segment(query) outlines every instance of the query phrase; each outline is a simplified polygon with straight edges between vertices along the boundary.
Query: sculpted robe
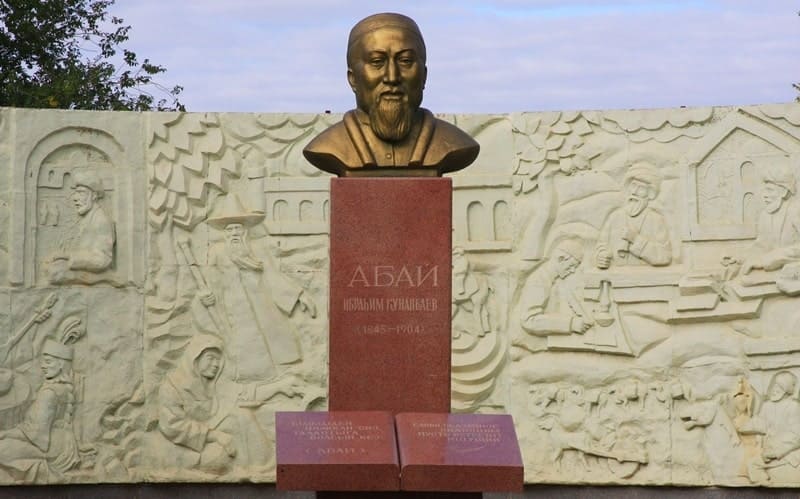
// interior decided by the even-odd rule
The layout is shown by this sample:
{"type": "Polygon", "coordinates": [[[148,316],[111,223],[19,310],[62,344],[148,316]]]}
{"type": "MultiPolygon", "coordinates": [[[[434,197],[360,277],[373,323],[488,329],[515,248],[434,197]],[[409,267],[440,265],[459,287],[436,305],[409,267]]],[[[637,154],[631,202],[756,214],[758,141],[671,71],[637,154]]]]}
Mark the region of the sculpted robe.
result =
{"type": "Polygon", "coordinates": [[[796,423],[800,418],[800,401],[796,400],[793,394],[776,401],[768,400],[764,402],[757,416],[753,417],[745,429],[745,433],[757,433],[762,435],[761,446],[761,455],[757,460],[750,462],[748,467],[751,478],[762,476],[765,470],[771,481],[776,484],[787,483],[796,483],[800,464],[800,431],[796,423]]]}
{"type": "Polygon", "coordinates": [[[758,418],[763,426],[764,434],[762,444],[764,454],[776,459],[784,459],[796,469],[800,464],[800,452],[797,452],[800,447],[800,428],[796,425],[800,418],[800,403],[791,395],[777,402],[767,401],[762,405],[758,418]]]}
{"type": "Polygon", "coordinates": [[[623,208],[619,208],[611,213],[601,229],[596,248],[595,255],[603,251],[609,251],[612,255],[612,265],[643,265],[662,266],[669,265],[672,260],[672,251],[667,222],[664,216],[650,207],[646,207],[637,217],[630,217],[623,208]],[[639,233],[631,243],[619,236],[627,226],[639,233]]]}
{"type": "Polygon", "coordinates": [[[100,272],[111,267],[113,256],[113,249],[115,238],[113,225],[101,207],[95,203],[88,213],[78,219],[75,225],[70,229],[62,243],[62,250],[69,255],[69,270],[82,270],[92,272],[100,272]]]}
{"type": "Polygon", "coordinates": [[[295,363],[301,358],[300,350],[288,318],[299,299],[302,289],[269,265],[264,265],[262,269],[256,270],[240,266],[231,259],[224,243],[217,243],[208,251],[211,284],[217,300],[217,305],[227,321],[232,338],[224,338],[226,348],[234,364],[237,382],[249,383],[266,381],[280,373],[279,365],[295,363]]]}
{"type": "Polygon", "coordinates": [[[103,277],[95,275],[112,268],[115,239],[115,232],[114,225],[99,205],[95,203],[90,211],[83,216],[79,216],[77,221],[65,234],[60,243],[61,252],[69,259],[56,259],[49,264],[48,273],[50,282],[56,284],[63,284],[75,282],[86,283],[98,282],[103,277]]]}
{"type": "Polygon", "coordinates": [[[303,151],[304,156],[317,168],[341,176],[436,176],[464,168],[473,162],[479,153],[479,145],[463,131],[445,121],[437,119],[427,109],[420,109],[408,137],[398,142],[387,142],[377,137],[369,126],[369,115],[358,109],[347,112],[342,121],[332,126],[313,139],[303,151]]]}
{"type": "Polygon", "coordinates": [[[197,368],[196,362],[206,348],[214,348],[222,353],[222,342],[209,336],[197,335],[190,341],[178,367],[165,378],[158,390],[159,414],[159,430],[165,438],[179,447],[161,449],[168,458],[167,462],[179,468],[197,468],[203,471],[219,472],[229,469],[233,460],[218,443],[208,441],[209,432],[224,425],[226,414],[221,414],[215,386],[222,371],[222,364],[215,379],[204,379],[197,368]]]}
{"type": "Polygon", "coordinates": [[[0,467],[16,479],[30,483],[48,476],[49,472],[62,473],[75,467],[79,461],[78,449],[72,429],[72,412],[74,408],[73,385],[69,383],[46,381],[39,390],[32,405],[28,408],[23,421],[9,436],[0,440],[0,467]]]}
{"type": "Polygon", "coordinates": [[[572,333],[573,321],[582,315],[575,288],[570,285],[572,279],[560,279],[552,267],[545,262],[532,276],[522,300],[525,307],[521,322],[522,327],[527,333],[520,334],[513,340],[512,344],[530,351],[543,350],[546,346],[545,338],[550,335],[567,335],[572,333]]]}
{"type": "Polygon", "coordinates": [[[787,201],[782,204],[781,208],[774,213],[762,211],[759,216],[757,228],[758,230],[752,253],[757,255],[769,252],[775,252],[774,256],[777,263],[782,264],[800,260],[800,203],[787,201]]]}

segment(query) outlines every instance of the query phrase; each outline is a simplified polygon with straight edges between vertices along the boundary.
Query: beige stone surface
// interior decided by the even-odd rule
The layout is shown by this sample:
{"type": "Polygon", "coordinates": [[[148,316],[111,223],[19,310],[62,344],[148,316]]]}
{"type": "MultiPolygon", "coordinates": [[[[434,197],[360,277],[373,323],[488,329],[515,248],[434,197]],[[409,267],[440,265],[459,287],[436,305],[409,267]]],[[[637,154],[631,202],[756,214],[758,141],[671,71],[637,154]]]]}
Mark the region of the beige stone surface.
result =
{"type": "MultiPolygon", "coordinates": [[[[513,414],[520,437],[528,481],[556,483],[800,486],[800,192],[800,104],[737,107],[438,116],[468,131],[482,146],[476,164],[454,175],[452,410],[513,414]]],[[[0,484],[57,483],[275,480],[274,411],[326,408],[328,177],[302,159],[301,150],[318,133],[340,119],[337,115],[71,112],[0,108],[0,484]]]]}

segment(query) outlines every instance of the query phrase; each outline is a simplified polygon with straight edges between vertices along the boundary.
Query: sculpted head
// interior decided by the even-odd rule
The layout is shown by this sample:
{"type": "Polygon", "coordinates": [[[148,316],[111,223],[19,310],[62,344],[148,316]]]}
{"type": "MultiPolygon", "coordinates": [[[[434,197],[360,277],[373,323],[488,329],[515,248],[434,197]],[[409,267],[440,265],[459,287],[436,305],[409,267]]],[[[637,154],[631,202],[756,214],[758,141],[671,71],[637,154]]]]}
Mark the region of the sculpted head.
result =
{"type": "Polygon", "coordinates": [[[625,176],[624,182],[626,199],[625,208],[628,216],[635,217],[642,213],[649,203],[656,198],[660,190],[661,178],[660,174],[654,166],[648,163],[637,163],[630,167],[625,176]]]}
{"type": "Polygon", "coordinates": [[[205,379],[212,380],[216,378],[220,371],[222,366],[222,353],[219,348],[213,346],[204,349],[201,353],[200,356],[195,359],[195,369],[198,374],[205,379]]]}
{"type": "Polygon", "coordinates": [[[779,401],[788,396],[793,396],[797,383],[797,379],[795,375],[788,371],[781,371],[774,375],[768,387],[767,393],[767,397],[770,401],[775,402],[779,401]]]}
{"type": "Polygon", "coordinates": [[[63,369],[63,361],[59,359],[48,354],[43,354],[41,360],[41,368],[43,372],[45,379],[53,379],[60,375],[63,369]]]}
{"type": "Polygon", "coordinates": [[[103,190],[99,180],[96,176],[88,172],[79,172],[74,175],[72,191],[70,198],[79,216],[84,216],[91,210],[95,203],[103,195],[103,190]]]}
{"type": "Polygon", "coordinates": [[[45,378],[53,381],[58,379],[62,379],[70,374],[70,368],[74,354],[71,347],[50,339],[46,339],[42,348],[41,362],[40,366],[45,378]]]}
{"type": "Polygon", "coordinates": [[[180,387],[198,400],[206,400],[214,395],[213,389],[215,384],[218,380],[224,367],[224,353],[222,340],[214,335],[198,333],[194,335],[186,346],[179,364],[175,370],[169,375],[180,387]]]}
{"type": "Polygon", "coordinates": [[[378,137],[389,142],[401,141],[409,134],[416,114],[421,104],[427,75],[425,43],[418,26],[412,19],[400,14],[384,13],[370,16],[357,23],[350,32],[347,51],[348,81],[355,94],[357,107],[369,115],[371,128],[378,137]]]}
{"type": "Polygon", "coordinates": [[[248,228],[255,226],[263,220],[265,215],[263,212],[253,212],[246,209],[236,193],[230,193],[222,199],[218,201],[211,216],[207,220],[208,224],[214,228],[222,231],[227,248],[241,250],[247,243],[248,228]]]}
{"type": "Polygon", "coordinates": [[[241,223],[230,223],[225,226],[224,231],[226,242],[231,246],[238,245],[242,244],[245,236],[246,232],[245,226],[241,223]]]}
{"type": "Polygon", "coordinates": [[[773,166],[766,169],[763,176],[762,199],[764,203],[765,209],[768,213],[774,213],[779,210],[783,202],[796,192],[796,177],[791,168],[780,166],[773,166]]]}
{"type": "Polygon", "coordinates": [[[552,257],[558,277],[565,278],[573,273],[581,263],[584,250],[581,241],[576,238],[569,237],[561,240],[554,245],[552,252],[552,257]]]}

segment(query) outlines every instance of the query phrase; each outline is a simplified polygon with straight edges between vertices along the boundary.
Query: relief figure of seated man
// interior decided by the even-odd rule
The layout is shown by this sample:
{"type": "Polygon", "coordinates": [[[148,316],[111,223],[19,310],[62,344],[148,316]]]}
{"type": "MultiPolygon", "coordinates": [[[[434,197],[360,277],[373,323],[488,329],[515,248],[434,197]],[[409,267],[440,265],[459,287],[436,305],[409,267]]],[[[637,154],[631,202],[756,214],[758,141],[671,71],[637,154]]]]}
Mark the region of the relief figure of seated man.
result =
{"type": "Polygon", "coordinates": [[[759,216],[757,224],[757,238],[742,266],[742,274],[748,274],[755,269],[761,269],[769,271],[779,270],[786,264],[800,261],[800,204],[797,200],[797,191],[796,176],[790,168],[774,166],[764,172],[761,192],[764,209],[759,216]]]}
{"type": "Polygon", "coordinates": [[[672,250],[667,222],[664,216],[649,204],[659,195],[661,176],[654,166],[646,163],[638,163],[629,168],[624,179],[625,204],[611,213],[601,229],[595,250],[595,266],[600,269],[607,269],[613,266],[634,266],[638,265],[665,266],[672,262],[672,250]]]}
{"type": "Polygon", "coordinates": [[[797,398],[797,378],[791,371],[780,371],[773,376],[768,386],[766,397],[757,414],[749,421],[736,428],[741,435],[761,435],[761,454],[747,464],[748,475],[753,483],[758,483],[769,481],[780,483],[795,482],[800,474],[800,433],[796,423],[800,418],[800,402],[797,398]]]}
{"type": "MultiPolygon", "coordinates": [[[[552,254],[532,275],[521,300],[525,307],[521,320],[522,329],[526,332],[518,336],[512,341],[512,345],[528,351],[534,351],[542,349],[541,339],[551,335],[583,334],[593,326],[593,320],[585,312],[581,305],[579,296],[581,292],[569,278],[580,265],[584,250],[581,241],[576,238],[566,238],[555,244],[552,254]]],[[[516,349],[512,355],[517,356],[523,353],[516,349]]]]}
{"type": "Polygon", "coordinates": [[[98,202],[104,192],[100,181],[92,172],[75,172],[70,200],[77,214],[77,219],[72,227],[67,230],[59,243],[59,249],[47,260],[47,272],[49,281],[54,284],[63,284],[75,282],[90,283],[97,279],[91,275],[101,273],[112,267],[115,241],[114,225],[98,202]]]}
{"type": "Polygon", "coordinates": [[[38,391],[32,404],[27,410],[23,420],[18,426],[0,432],[0,478],[27,483],[46,483],[74,468],[81,462],[76,439],[73,430],[73,415],[75,408],[75,397],[73,391],[73,381],[72,364],[74,354],[71,346],[48,339],[43,344],[41,359],[41,368],[44,375],[44,381],[38,391]]]}

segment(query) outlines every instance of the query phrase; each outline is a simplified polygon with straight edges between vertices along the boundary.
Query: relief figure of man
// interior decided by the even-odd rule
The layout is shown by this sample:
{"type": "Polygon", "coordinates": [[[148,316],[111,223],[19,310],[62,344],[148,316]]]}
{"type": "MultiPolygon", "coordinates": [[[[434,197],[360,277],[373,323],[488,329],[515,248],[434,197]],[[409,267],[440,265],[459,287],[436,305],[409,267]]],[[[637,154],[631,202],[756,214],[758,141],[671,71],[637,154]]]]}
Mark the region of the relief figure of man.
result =
{"type": "Polygon", "coordinates": [[[566,279],[575,272],[583,257],[583,244],[577,239],[568,238],[562,240],[555,245],[549,258],[533,274],[521,302],[525,307],[521,320],[522,329],[527,332],[513,341],[513,345],[531,351],[536,351],[536,337],[544,337],[552,335],[584,334],[593,324],[591,317],[586,314],[581,305],[578,290],[566,279]]]}
{"type": "Polygon", "coordinates": [[[48,278],[52,284],[92,281],[91,274],[98,274],[111,268],[113,261],[115,238],[114,225],[98,202],[104,192],[99,178],[91,172],[79,171],[74,174],[74,180],[70,199],[77,215],[77,220],[65,233],[59,244],[59,249],[48,260],[48,278]]]}
{"type": "Polygon", "coordinates": [[[436,176],[464,168],[474,161],[479,151],[479,145],[465,133],[449,123],[435,118],[430,111],[420,107],[427,76],[425,43],[419,28],[413,20],[401,14],[383,13],[370,16],[357,23],[350,32],[347,53],[347,78],[356,98],[357,109],[347,112],[342,122],[337,123],[316,137],[303,151],[306,158],[317,168],[341,176],[436,176]]]}
{"type": "Polygon", "coordinates": [[[595,265],[601,269],[607,269],[613,265],[640,265],[663,266],[669,265],[672,260],[672,251],[668,226],[665,217],[649,205],[658,195],[660,189],[661,177],[656,168],[648,163],[639,163],[632,166],[627,172],[624,180],[625,204],[611,213],[601,229],[595,251],[595,265]]]}
{"type": "Polygon", "coordinates": [[[222,203],[222,209],[206,221],[212,226],[223,231],[224,241],[211,245],[208,256],[210,289],[201,289],[198,295],[202,304],[207,307],[219,307],[223,321],[229,330],[217,332],[222,336],[234,365],[235,379],[238,383],[257,385],[274,378],[288,365],[301,360],[300,348],[288,318],[297,308],[302,309],[314,318],[316,314],[315,304],[303,289],[254,254],[248,242],[248,228],[258,223],[264,218],[264,214],[245,211],[236,194],[229,194],[222,203]]]}
{"type": "Polygon", "coordinates": [[[745,259],[742,268],[742,273],[747,274],[755,269],[778,270],[788,263],[800,261],[800,205],[796,198],[797,186],[795,173],[789,168],[774,166],[764,172],[761,192],[764,209],[759,216],[757,224],[757,238],[751,252],[751,256],[745,259]]]}
{"type": "Polygon", "coordinates": [[[19,482],[32,483],[36,481],[47,482],[76,467],[80,460],[77,443],[73,431],[73,419],[75,408],[75,397],[73,391],[72,363],[74,354],[71,346],[48,339],[43,344],[41,359],[41,368],[44,375],[44,381],[38,391],[21,424],[13,428],[0,431],[0,477],[4,474],[19,482]]]}
{"type": "Polygon", "coordinates": [[[800,402],[797,398],[797,377],[789,371],[780,371],[774,375],[768,386],[766,398],[755,417],[737,429],[742,435],[755,434],[762,435],[761,446],[761,455],[748,465],[748,474],[753,482],[768,480],[780,483],[795,483],[800,475],[800,432],[796,423],[800,420],[800,402]]]}

